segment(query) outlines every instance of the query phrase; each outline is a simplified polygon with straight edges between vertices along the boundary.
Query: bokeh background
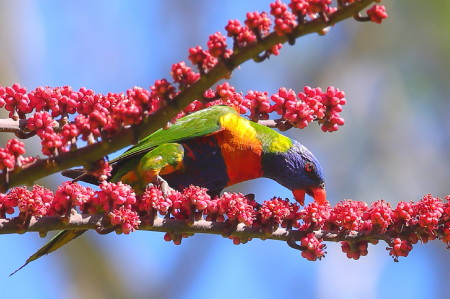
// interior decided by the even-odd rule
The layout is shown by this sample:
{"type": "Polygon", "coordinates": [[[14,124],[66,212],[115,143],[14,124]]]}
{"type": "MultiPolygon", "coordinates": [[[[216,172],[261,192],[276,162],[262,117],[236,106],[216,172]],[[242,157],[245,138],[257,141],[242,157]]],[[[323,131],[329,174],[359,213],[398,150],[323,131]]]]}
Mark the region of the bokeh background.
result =
{"type": "MultiPolygon", "coordinates": [[[[288,132],[315,153],[325,170],[329,199],[334,203],[346,198],[370,202],[381,199],[391,202],[418,200],[428,192],[440,197],[450,193],[450,33],[450,1],[436,1],[385,0],[390,18],[379,25],[349,20],[339,24],[325,36],[312,35],[299,39],[294,46],[284,46],[281,55],[263,63],[245,62],[229,81],[239,90],[245,92],[252,89],[274,92],[283,86],[300,91],[305,85],[326,87],[332,85],[346,91],[348,102],[343,113],[346,123],[337,133],[323,133],[315,123],[305,130],[288,132]]],[[[415,246],[409,257],[395,264],[383,245],[369,246],[369,255],[357,261],[348,260],[337,245],[328,243],[328,255],[322,261],[310,262],[300,257],[300,253],[281,242],[255,240],[244,245],[234,246],[231,241],[217,236],[195,235],[178,246],[165,242],[161,233],[135,232],[128,236],[111,234],[103,237],[91,232],[63,249],[33,263],[9,279],[9,274],[46,241],[35,234],[0,236],[0,297],[9,298],[331,298],[446,298],[450,292],[450,253],[440,241],[415,246]]],[[[199,45],[205,46],[208,35],[223,29],[228,19],[244,19],[246,11],[267,10],[271,1],[217,0],[164,1],[68,0],[64,1],[44,0],[0,0],[0,84],[6,86],[18,82],[30,90],[40,85],[57,86],[70,85],[75,89],[85,86],[99,92],[121,92],[136,85],[147,88],[157,79],[169,76],[171,64],[187,59],[187,48],[199,45]]],[[[261,201],[273,196],[292,197],[289,191],[268,180],[263,179],[235,186],[233,190],[256,194],[261,201]]],[[[60,175],[54,175],[41,182],[54,190],[64,179],[60,175]]],[[[39,140],[27,140],[28,153],[39,155],[39,140]]],[[[0,141],[2,147],[8,136],[0,141]]]]}

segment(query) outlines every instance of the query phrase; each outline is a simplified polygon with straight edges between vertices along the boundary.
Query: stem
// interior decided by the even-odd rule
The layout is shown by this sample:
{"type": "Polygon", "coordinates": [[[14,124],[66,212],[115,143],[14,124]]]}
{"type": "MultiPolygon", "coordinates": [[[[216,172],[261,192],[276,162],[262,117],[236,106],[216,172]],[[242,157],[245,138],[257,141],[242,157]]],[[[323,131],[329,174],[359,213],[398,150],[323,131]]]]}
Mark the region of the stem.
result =
{"type": "MultiPolygon", "coordinates": [[[[50,231],[88,229],[107,231],[112,228],[108,221],[104,221],[105,215],[101,214],[89,215],[91,214],[75,214],[70,217],[70,221],[64,225],[60,217],[54,216],[47,216],[39,218],[32,217],[26,232],[37,232],[41,233],[50,231]]],[[[169,219],[156,217],[152,224],[142,224],[138,229],[145,231],[170,232],[175,232],[178,234],[188,234],[203,233],[208,234],[223,235],[225,231],[230,230],[230,226],[228,222],[220,222],[201,220],[188,223],[184,220],[169,219]]],[[[397,237],[410,235],[415,229],[412,227],[401,232],[390,230],[384,233],[374,231],[368,232],[342,231],[337,231],[317,230],[312,232],[319,240],[335,242],[344,241],[358,241],[365,240],[369,241],[380,240],[387,242],[391,239],[397,237]]],[[[299,241],[312,231],[294,230],[279,227],[270,234],[261,227],[249,227],[240,222],[230,233],[229,236],[245,239],[251,238],[268,239],[283,241],[299,241]]],[[[0,219],[0,234],[13,234],[18,233],[18,226],[22,223],[18,217],[10,219],[0,219]]]]}

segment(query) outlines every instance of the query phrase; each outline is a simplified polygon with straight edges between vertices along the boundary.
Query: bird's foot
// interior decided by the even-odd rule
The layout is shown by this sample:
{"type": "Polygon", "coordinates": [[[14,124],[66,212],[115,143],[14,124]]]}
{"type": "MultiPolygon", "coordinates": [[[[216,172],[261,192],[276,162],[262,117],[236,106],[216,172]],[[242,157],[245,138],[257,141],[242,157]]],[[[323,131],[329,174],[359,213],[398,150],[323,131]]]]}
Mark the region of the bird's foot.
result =
{"type": "Polygon", "coordinates": [[[164,197],[166,197],[170,192],[174,190],[174,189],[169,186],[168,182],[161,177],[162,176],[157,175],[153,181],[153,182],[148,184],[147,187],[155,187],[159,188],[162,192],[164,197]]]}

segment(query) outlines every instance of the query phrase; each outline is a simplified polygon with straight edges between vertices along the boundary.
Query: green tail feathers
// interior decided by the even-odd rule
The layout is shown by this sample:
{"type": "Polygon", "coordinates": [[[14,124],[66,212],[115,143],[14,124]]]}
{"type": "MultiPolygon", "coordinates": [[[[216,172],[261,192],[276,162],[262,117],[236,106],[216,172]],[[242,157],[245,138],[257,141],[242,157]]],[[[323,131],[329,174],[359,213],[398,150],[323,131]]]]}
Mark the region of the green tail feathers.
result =
{"type": "Polygon", "coordinates": [[[27,259],[24,265],[23,265],[12,273],[11,272],[10,277],[23,268],[31,262],[36,260],[41,257],[55,251],[64,245],[73,240],[85,232],[87,230],[66,230],[60,232],[55,236],[51,240],[35,253],[27,259]]]}

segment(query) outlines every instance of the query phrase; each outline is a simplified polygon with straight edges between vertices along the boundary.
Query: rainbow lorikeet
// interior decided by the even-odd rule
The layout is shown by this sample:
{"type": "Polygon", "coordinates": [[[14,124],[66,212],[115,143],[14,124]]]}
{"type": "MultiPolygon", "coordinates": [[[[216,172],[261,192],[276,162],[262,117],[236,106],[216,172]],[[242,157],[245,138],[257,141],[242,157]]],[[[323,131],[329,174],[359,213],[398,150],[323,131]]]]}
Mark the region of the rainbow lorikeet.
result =
{"type": "MultiPolygon", "coordinates": [[[[110,162],[113,168],[111,182],[121,181],[131,185],[137,193],[142,193],[148,185],[160,177],[166,181],[170,187],[180,190],[192,184],[209,189],[210,195],[218,195],[226,187],[245,181],[261,177],[266,177],[274,180],[292,191],[296,200],[303,205],[305,194],[309,194],[319,203],[326,202],[323,173],[319,163],[310,151],[301,144],[269,128],[242,118],[233,108],[226,106],[212,106],[179,119],[174,125],[167,129],[161,129],[148,136],[123,154],[110,162]]],[[[70,230],[60,232],[42,248],[27,260],[25,265],[34,260],[57,249],[81,234],[86,230],[70,230]]],[[[81,173],[77,170],[66,172],[69,177],[76,177],[81,173]]]]}

